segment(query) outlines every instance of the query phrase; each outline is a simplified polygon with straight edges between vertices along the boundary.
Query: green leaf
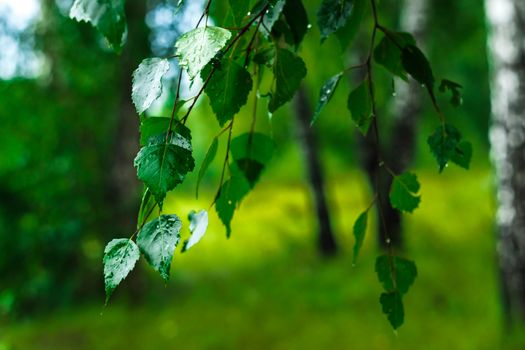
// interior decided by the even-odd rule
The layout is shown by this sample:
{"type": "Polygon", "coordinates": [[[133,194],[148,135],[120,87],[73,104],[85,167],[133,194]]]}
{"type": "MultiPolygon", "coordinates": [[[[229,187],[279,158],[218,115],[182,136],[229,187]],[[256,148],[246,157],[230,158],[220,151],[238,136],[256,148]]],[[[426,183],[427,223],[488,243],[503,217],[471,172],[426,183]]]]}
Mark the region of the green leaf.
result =
{"type": "Polygon", "coordinates": [[[408,80],[406,72],[402,62],[401,51],[398,46],[415,45],[415,39],[409,33],[397,32],[388,32],[389,36],[384,36],[374,50],[374,60],[385,68],[390,72],[406,81],[408,80]]]}
{"type": "Polygon", "coordinates": [[[137,69],[133,72],[132,99],[138,113],[140,114],[150,107],[152,103],[158,99],[162,92],[162,77],[168,72],[170,65],[167,59],[153,58],[149,58],[143,60],[137,69]]]}
{"type": "Polygon", "coordinates": [[[260,0],[255,3],[255,4],[251,9],[249,12],[249,20],[253,20],[256,17],[260,15],[263,10],[268,4],[271,6],[275,5],[276,1],[277,0],[260,0]]]}
{"type": "Polygon", "coordinates": [[[456,147],[454,154],[451,156],[450,160],[459,166],[464,168],[468,170],[469,168],[472,155],[473,152],[471,143],[467,141],[461,141],[456,147]]]}
{"type": "Polygon", "coordinates": [[[299,87],[301,82],[306,75],[307,72],[306,67],[302,59],[290,51],[285,49],[277,49],[273,67],[273,71],[276,83],[275,90],[271,97],[268,108],[270,113],[274,112],[281,106],[292,99],[299,87]]]}
{"type": "Polygon", "coordinates": [[[366,212],[361,213],[355,222],[353,228],[353,233],[355,238],[355,242],[353,250],[353,264],[355,264],[357,260],[358,255],[363,243],[365,237],[367,226],[367,221],[368,221],[367,217],[368,211],[364,211],[366,212]]]}
{"type": "Polygon", "coordinates": [[[149,189],[147,187],[144,191],[137,219],[137,229],[141,227],[143,223],[144,223],[151,214],[153,209],[156,204],[156,202],[149,189]]]}
{"type": "Polygon", "coordinates": [[[115,289],[127,276],[134,267],[140,256],[139,249],[133,241],[129,239],[114,239],[106,245],[104,252],[103,262],[104,266],[104,276],[106,296],[106,304],[115,289]]]}
{"type": "Polygon", "coordinates": [[[200,183],[201,182],[204,175],[210,165],[213,161],[217,153],[218,147],[218,139],[219,138],[215,137],[212,142],[208,150],[202,163],[199,171],[198,176],[196,187],[196,196],[198,199],[198,194],[200,183]]]}
{"type": "Polygon", "coordinates": [[[451,97],[450,102],[454,107],[458,107],[462,105],[462,99],[461,92],[462,86],[459,84],[455,82],[445,79],[443,79],[440,84],[439,89],[440,92],[445,93],[447,90],[451,92],[451,97]]]}
{"type": "MultiPolygon", "coordinates": [[[[252,81],[250,73],[244,68],[232,60],[226,60],[221,63],[221,67],[215,71],[215,73],[210,79],[205,89],[206,93],[210,99],[210,103],[220,125],[222,126],[228,121],[232,119],[235,114],[239,112],[241,107],[247,103],[248,95],[252,88],[252,81]]],[[[211,69],[209,65],[201,73],[201,78],[205,81],[211,69]]]]}
{"type": "MultiPolygon", "coordinates": [[[[147,144],[152,137],[167,133],[170,123],[170,118],[164,117],[158,117],[154,116],[146,117],[142,116],[140,126],[140,145],[143,146],[147,144]]],[[[180,100],[176,102],[175,110],[176,114],[180,109],[187,101],[180,100]]],[[[176,126],[178,123],[177,119],[173,119],[173,126],[176,126]]]]}
{"type": "Polygon", "coordinates": [[[124,0],[75,0],[69,12],[69,17],[78,21],[84,21],[92,24],[106,39],[112,49],[118,52],[120,52],[125,42],[127,33],[127,27],[124,9],[124,0]]]}
{"type": "Polygon", "coordinates": [[[390,201],[393,208],[410,213],[419,206],[421,198],[418,194],[420,187],[420,185],[415,174],[407,172],[400,175],[395,176],[393,180],[389,195],[390,201]]]}
{"type": "Polygon", "coordinates": [[[412,34],[407,32],[397,32],[389,30],[390,29],[383,28],[384,34],[386,39],[392,43],[397,49],[400,55],[402,49],[410,45],[414,46],[416,45],[416,41],[412,34]]]}
{"type": "Polygon", "coordinates": [[[227,237],[230,237],[231,233],[231,221],[236,208],[243,198],[250,190],[250,185],[244,177],[240,176],[232,176],[229,180],[224,183],[221,188],[215,204],[215,208],[221,221],[225,225],[227,233],[227,237]]]}
{"type": "Polygon", "coordinates": [[[202,210],[197,213],[193,211],[189,212],[188,218],[190,221],[190,227],[191,237],[185,241],[182,248],[182,252],[189,250],[193,246],[199,242],[206,232],[208,225],[208,214],[206,210],[202,210]]]}
{"type": "Polygon", "coordinates": [[[352,0],[323,0],[319,8],[317,15],[317,21],[321,35],[321,43],[332,34],[345,26],[350,15],[353,9],[354,5],[352,0]]]}
{"type": "Polygon", "coordinates": [[[389,257],[386,255],[381,255],[376,260],[375,270],[379,281],[387,292],[396,291],[402,295],[406,294],[414,282],[417,275],[417,269],[415,264],[413,261],[397,257],[392,257],[393,271],[389,261],[389,257]],[[395,276],[396,284],[394,285],[392,278],[393,273],[395,276]]]}
{"type": "Polygon", "coordinates": [[[274,4],[271,3],[267,11],[263,17],[263,21],[261,27],[260,25],[259,29],[263,34],[263,35],[268,36],[272,31],[273,27],[279,18],[282,12],[286,2],[285,0],[278,0],[273,2],[274,4]]]}
{"type": "Polygon", "coordinates": [[[438,163],[440,172],[442,172],[449,160],[450,160],[462,167],[468,169],[472,153],[472,145],[466,141],[462,142],[462,138],[460,132],[453,126],[449,124],[445,124],[444,126],[439,126],[428,139],[427,142],[429,144],[431,151],[438,163]]]}
{"type": "Polygon", "coordinates": [[[253,133],[244,133],[231,140],[230,150],[234,160],[243,159],[253,159],[264,165],[272,158],[274,147],[274,143],[272,139],[264,134],[255,132],[253,133]]]}
{"type": "Polygon", "coordinates": [[[381,255],[376,258],[375,269],[376,274],[380,283],[382,284],[385,291],[393,291],[397,289],[394,286],[392,276],[394,267],[390,265],[389,256],[385,255],[381,255]]]}
{"type": "Polygon", "coordinates": [[[295,41],[294,35],[288,23],[283,18],[279,18],[274,25],[271,33],[273,42],[277,42],[281,41],[281,36],[288,45],[297,47],[295,41]]]}
{"type": "Polygon", "coordinates": [[[230,165],[230,169],[233,176],[243,176],[249,183],[251,188],[253,188],[259,179],[264,169],[264,165],[257,161],[249,158],[242,159],[237,159],[230,165]]]}
{"type": "Polygon", "coordinates": [[[396,270],[396,276],[397,290],[403,295],[407,293],[409,289],[413,284],[417,275],[417,267],[413,261],[397,257],[395,257],[394,262],[396,270]]]}
{"type": "Polygon", "coordinates": [[[369,91],[369,84],[367,80],[364,80],[355,90],[351,92],[348,98],[347,105],[349,111],[350,111],[352,119],[356,125],[363,135],[366,135],[370,126],[373,117],[372,112],[372,103],[369,91]]]}
{"type": "Polygon", "coordinates": [[[219,27],[209,26],[194,29],[180,36],[175,45],[176,49],[176,55],[179,59],[179,64],[182,68],[186,69],[191,79],[194,79],[200,72],[215,56],[226,44],[231,36],[231,32],[219,27]]]}
{"type": "Polygon", "coordinates": [[[249,8],[250,2],[247,0],[229,0],[230,8],[232,12],[234,20],[235,25],[239,27],[242,25],[243,20],[247,15],[249,8]]]}
{"type": "Polygon", "coordinates": [[[336,35],[339,41],[342,50],[344,51],[350,44],[355,37],[358,31],[365,13],[366,9],[368,3],[367,0],[353,0],[354,7],[349,16],[346,23],[343,27],[336,31],[335,35],[336,35]]]}
{"type": "Polygon", "coordinates": [[[137,169],[138,178],[143,181],[150,190],[161,207],[167,192],[173,189],[177,185],[181,183],[187,173],[193,170],[195,164],[192,156],[191,137],[189,130],[185,126],[178,124],[167,143],[165,135],[161,135],[151,138],[149,144],[141,149],[134,161],[134,164],[137,169]]]}
{"type": "MultiPolygon", "coordinates": [[[[161,134],[165,134],[168,130],[170,122],[170,118],[162,117],[149,117],[145,118],[141,121],[140,128],[140,145],[143,146],[147,144],[151,138],[157,136],[161,134]]],[[[176,121],[173,122],[176,123],[176,121]]]]}
{"type": "Polygon", "coordinates": [[[273,46],[268,48],[258,50],[256,54],[253,57],[253,62],[260,65],[266,66],[270,68],[272,67],[274,63],[275,53],[275,49],[273,46]]]}
{"type": "Polygon", "coordinates": [[[170,272],[170,268],[173,257],[174,251],[180,240],[180,231],[182,224],[180,219],[175,215],[162,215],[157,218],[147,223],[140,231],[137,236],[137,243],[140,250],[148,262],[155,270],[159,272],[162,278],[168,282],[170,272]]]}
{"type": "Polygon", "coordinates": [[[402,50],[401,55],[401,59],[403,67],[413,78],[421,84],[425,86],[431,93],[435,82],[432,70],[429,62],[423,53],[419,48],[414,45],[406,45],[402,50]]]}
{"type": "Polygon", "coordinates": [[[232,174],[239,176],[244,176],[252,188],[254,187],[260,176],[265,166],[269,161],[273,154],[274,144],[272,138],[260,133],[245,133],[233,139],[230,148],[234,162],[231,167],[232,174]]]}
{"type": "Polygon", "coordinates": [[[311,126],[315,123],[319,116],[321,112],[331,99],[334,93],[343,74],[339,73],[327,80],[321,88],[319,100],[311,121],[311,126]]]}
{"type": "Polygon", "coordinates": [[[302,0],[287,0],[283,10],[283,13],[290,28],[292,33],[294,43],[296,47],[301,43],[308,30],[309,23],[306,11],[302,2],[302,0]]]}
{"type": "Polygon", "coordinates": [[[400,293],[393,291],[395,292],[382,293],[380,297],[380,302],[382,306],[382,311],[387,317],[393,329],[398,329],[404,322],[404,309],[402,299],[400,293]]]}

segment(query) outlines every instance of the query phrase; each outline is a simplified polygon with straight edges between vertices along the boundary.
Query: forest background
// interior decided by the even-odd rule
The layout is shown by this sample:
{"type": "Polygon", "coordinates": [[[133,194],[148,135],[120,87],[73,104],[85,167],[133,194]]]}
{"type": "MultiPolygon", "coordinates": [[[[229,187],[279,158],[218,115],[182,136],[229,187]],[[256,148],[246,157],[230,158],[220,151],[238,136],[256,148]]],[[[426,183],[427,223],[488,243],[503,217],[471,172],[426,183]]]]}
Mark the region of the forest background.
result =
{"type": "MultiPolygon", "coordinates": [[[[315,108],[321,86],[328,78],[366,55],[370,24],[367,19],[348,50],[342,50],[335,36],[321,45],[317,25],[312,26],[299,50],[309,72],[298,97],[270,117],[262,113],[257,125],[270,133],[276,142],[275,155],[253,192],[243,201],[233,221],[230,240],[212,209],[207,235],[190,252],[174,257],[171,280],[166,285],[143,261],[115,293],[109,306],[105,307],[101,260],[105,244],[113,237],[128,237],[135,223],[141,189],[132,163],[139,146],[139,119],[130,99],[131,73],[144,57],[168,55],[179,35],[194,27],[206,5],[205,1],[187,1],[178,11],[176,1],[128,1],[126,9],[131,39],[121,55],[114,54],[93,27],[68,19],[71,1],[27,0],[16,6],[14,1],[0,1],[0,110],[0,272],[0,349],[147,349],[178,346],[193,348],[297,348],[344,347],[388,349],[420,349],[423,343],[430,349],[521,349],[525,341],[520,324],[510,324],[499,271],[497,248],[497,176],[490,158],[491,94],[491,49],[486,11],[497,9],[472,0],[380,1],[379,11],[385,26],[413,32],[437,73],[462,85],[462,106],[447,105],[449,95],[439,95],[447,115],[474,147],[469,171],[452,165],[440,174],[426,142],[437,125],[430,99],[410,89],[404,92],[401,79],[393,81],[384,68],[376,68],[384,150],[394,149],[409,159],[402,166],[416,171],[422,184],[420,209],[402,217],[402,247],[418,263],[418,277],[405,303],[405,325],[394,335],[376,300],[382,289],[373,271],[376,253],[382,248],[376,216],[372,217],[358,265],[352,264],[353,225],[360,212],[370,204],[372,193],[363,160],[369,147],[352,122],[346,106],[347,93],[359,82],[353,74],[344,77],[337,93],[312,128],[303,128],[300,116],[315,108]],[[329,220],[320,214],[307,146],[313,139],[329,220]],[[412,129],[400,139],[414,138],[406,154],[395,146],[394,130],[408,107],[412,129]],[[322,234],[333,236],[334,248],[323,246],[322,234]]],[[[210,205],[223,164],[214,162],[202,181],[199,199],[195,199],[196,170],[165,202],[166,210],[183,213],[210,205]]],[[[207,100],[202,98],[189,122],[193,132],[194,158],[201,163],[212,138],[220,131],[207,100]]],[[[174,89],[167,89],[150,114],[169,114],[174,89]]],[[[307,12],[313,25],[319,1],[308,1],[307,12]]],[[[249,126],[251,111],[247,107],[240,112],[249,126]]],[[[166,85],[178,75],[176,66],[171,68],[166,85]]],[[[183,93],[192,97],[192,88],[186,83],[183,93]]]]}

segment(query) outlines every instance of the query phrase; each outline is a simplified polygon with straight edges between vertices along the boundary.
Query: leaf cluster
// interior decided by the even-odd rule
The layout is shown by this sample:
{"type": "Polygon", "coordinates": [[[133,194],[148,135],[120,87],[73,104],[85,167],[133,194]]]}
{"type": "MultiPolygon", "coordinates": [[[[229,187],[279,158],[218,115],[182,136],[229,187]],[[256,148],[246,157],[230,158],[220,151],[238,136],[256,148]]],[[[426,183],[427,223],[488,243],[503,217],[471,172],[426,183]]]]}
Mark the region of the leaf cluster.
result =
{"type": "MultiPolygon", "coordinates": [[[[308,15],[302,0],[261,0],[252,5],[252,1],[230,0],[227,21],[235,27],[207,25],[212,0],[208,0],[205,10],[194,29],[181,35],[174,46],[172,56],[145,58],[133,74],[132,99],[141,120],[141,148],[134,161],[138,177],[145,185],[136,231],[129,239],[115,239],[106,246],[104,258],[104,274],[108,299],[116,287],[128,275],[141,255],[167,282],[174,252],[181,239],[182,222],[176,214],[163,214],[163,203],[169,192],[174,190],[196,166],[193,155],[191,131],[185,125],[200,96],[207,95],[216,121],[223,129],[213,140],[199,168],[196,190],[210,165],[215,161],[221,142],[225,144],[225,156],[216,194],[211,202],[226,229],[226,236],[230,238],[233,215],[246,195],[254,188],[272,157],[274,144],[271,137],[255,129],[257,112],[254,107],[251,129],[234,134],[235,119],[253,94],[255,107],[259,98],[267,98],[267,113],[272,114],[291,100],[307,75],[307,68],[298,51],[310,27],[308,15]],[[180,77],[171,116],[147,117],[143,115],[161,95],[164,77],[175,62],[191,81],[201,80],[202,86],[198,94],[188,101],[180,100],[180,77]],[[266,71],[272,74],[272,83],[268,91],[262,91],[261,77],[266,71]],[[151,217],[157,207],[160,213],[151,217]]],[[[312,126],[318,119],[336,92],[342,78],[352,70],[362,70],[362,79],[350,92],[347,98],[348,117],[365,137],[373,130],[379,151],[379,125],[376,104],[374,70],[377,64],[407,83],[411,78],[426,89],[441,124],[427,140],[441,172],[450,161],[468,169],[472,154],[472,147],[453,126],[446,122],[435,95],[435,76],[430,63],[412,35],[387,28],[380,23],[375,0],[322,0],[316,14],[316,20],[321,36],[321,44],[331,36],[337,37],[344,52],[359,30],[369,4],[374,25],[368,55],[363,63],[345,69],[332,76],[321,86],[317,106],[311,117],[312,126]]],[[[414,262],[396,256],[390,246],[387,253],[376,259],[376,273],[384,290],[379,299],[382,309],[395,330],[404,322],[403,298],[418,274],[414,262]]],[[[92,23],[118,53],[126,41],[124,0],[75,0],[70,13],[71,18],[92,23]]],[[[392,207],[400,211],[411,213],[420,205],[420,186],[416,174],[409,172],[396,175],[379,155],[376,166],[385,168],[393,179],[388,198],[392,207]]],[[[191,236],[183,243],[182,252],[189,249],[204,237],[208,223],[208,211],[189,212],[191,236]]],[[[371,204],[357,219],[353,228],[355,240],[353,259],[354,265],[364,242],[370,207],[386,199],[377,192],[371,204]]],[[[461,85],[444,78],[439,87],[440,92],[450,92],[452,106],[461,105],[461,85]]]]}

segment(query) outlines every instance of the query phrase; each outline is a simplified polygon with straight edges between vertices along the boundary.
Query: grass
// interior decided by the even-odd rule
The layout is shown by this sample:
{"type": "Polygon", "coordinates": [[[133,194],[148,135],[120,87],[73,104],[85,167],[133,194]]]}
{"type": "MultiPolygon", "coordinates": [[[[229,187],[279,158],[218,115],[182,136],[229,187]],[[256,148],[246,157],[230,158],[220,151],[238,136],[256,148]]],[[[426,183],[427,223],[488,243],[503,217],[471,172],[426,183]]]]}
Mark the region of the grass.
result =
{"type": "MultiPolygon", "coordinates": [[[[327,348],[380,349],[521,349],[525,345],[515,336],[511,342],[503,333],[498,291],[493,220],[492,180],[487,172],[469,173],[467,181],[451,170],[440,176],[423,172],[421,177],[423,202],[414,214],[405,216],[407,248],[406,255],[417,262],[419,274],[415,284],[405,298],[405,323],[397,333],[393,333],[381,311],[377,300],[381,290],[374,273],[374,260],[377,253],[371,227],[357,267],[351,265],[352,225],[360,210],[368,205],[369,197],[361,177],[353,174],[332,181],[329,190],[335,226],[343,252],[336,258],[325,261],[317,256],[314,245],[314,223],[306,189],[292,182],[279,186],[263,181],[243,203],[233,222],[233,236],[228,242],[224,237],[224,229],[213,214],[207,234],[199,244],[183,255],[177,254],[173,263],[171,283],[162,290],[155,289],[140,303],[128,302],[116,292],[109,308],[92,305],[11,325],[0,330],[0,350],[35,349],[235,349],[323,349],[327,348]]],[[[186,213],[193,209],[207,208],[206,204],[185,196],[171,199],[167,206],[169,212],[186,213]]],[[[156,276],[147,283],[161,284],[156,276]]]]}

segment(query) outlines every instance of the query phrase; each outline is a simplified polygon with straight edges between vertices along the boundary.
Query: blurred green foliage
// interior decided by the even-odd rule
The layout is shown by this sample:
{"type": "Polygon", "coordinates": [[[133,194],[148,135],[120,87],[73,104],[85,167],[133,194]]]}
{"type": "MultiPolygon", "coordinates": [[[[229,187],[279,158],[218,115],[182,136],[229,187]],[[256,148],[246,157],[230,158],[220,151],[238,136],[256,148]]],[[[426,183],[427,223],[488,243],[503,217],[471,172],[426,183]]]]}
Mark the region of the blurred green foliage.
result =
{"type": "MultiPolygon", "coordinates": [[[[36,43],[50,60],[49,72],[39,79],[0,81],[0,141],[0,318],[0,322],[69,304],[70,308],[54,317],[46,316],[0,329],[0,349],[120,348],[129,343],[138,349],[152,349],[177,343],[192,347],[309,348],[334,347],[420,349],[423,343],[430,349],[496,349],[501,347],[500,320],[492,227],[493,205],[487,153],[489,99],[483,7],[466,0],[433,0],[428,41],[425,46],[436,76],[462,83],[464,106],[458,109],[448,105],[449,95],[437,95],[446,114],[474,145],[473,170],[449,169],[440,177],[425,140],[438,124],[429,101],[425,96],[425,115],[419,128],[417,168],[423,172],[421,210],[406,219],[407,248],[418,263],[419,276],[406,307],[407,324],[396,339],[376,304],[381,289],[373,272],[374,226],[372,217],[357,268],[351,268],[352,224],[370,200],[367,186],[356,170],[356,131],[346,107],[347,94],[356,87],[356,82],[343,77],[337,92],[319,117],[315,127],[327,175],[336,231],[344,249],[339,258],[324,262],[315,256],[311,209],[302,180],[303,176],[290,110],[284,107],[268,119],[260,102],[257,129],[272,134],[278,148],[269,172],[264,174],[254,193],[247,197],[232,223],[232,240],[226,241],[223,228],[213,213],[209,232],[195,248],[173,261],[173,280],[166,289],[144,264],[127,283],[133,297],[116,291],[117,304],[102,310],[103,281],[101,271],[102,249],[109,237],[130,235],[126,232],[116,232],[110,221],[115,212],[107,177],[112,160],[120,95],[119,57],[105,50],[97,33],[87,25],[79,25],[60,14],[52,1],[46,1],[36,43]]],[[[305,83],[313,106],[323,83],[344,67],[356,63],[367,48],[370,22],[365,21],[352,49],[342,55],[337,38],[328,38],[319,49],[320,34],[314,25],[300,51],[309,72],[305,83]]],[[[168,196],[169,212],[184,213],[208,207],[220,176],[220,161],[215,161],[203,180],[200,201],[192,200],[197,174],[195,170],[175,194],[168,196]]],[[[194,152],[198,168],[212,139],[220,129],[205,98],[189,121],[194,134],[194,152]]],[[[377,72],[383,139],[387,139],[393,115],[395,85],[379,66],[377,72]]],[[[380,7],[384,25],[399,30],[399,1],[383,0],[380,7]]],[[[248,129],[250,108],[245,108],[237,125],[239,131],[248,129]]],[[[311,23],[319,1],[307,2],[311,23]]],[[[220,145],[216,159],[223,159],[224,145],[220,145]]]]}
{"type": "Polygon", "coordinates": [[[104,237],[104,223],[110,213],[106,184],[112,144],[117,96],[107,93],[107,89],[115,84],[117,62],[113,55],[102,51],[97,44],[97,36],[85,27],[77,25],[64,17],[53,6],[40,25],[42,35],[37,38],[37,46],[52,59],[48,74],[37,80],[15,78],[9,81],[0,81],[0,92],[2,99],[0,106],[0,140],[0,246],[3,252],[0,256],[0,315],[32,312],[65,304],[85,293],[92,293],[94,289],[84,277],[99,273],[98,260],[94,262],[83,251],[83,245],[93,236],[104,237]]]}
{"type": "MultiPolygon", "coordinates": [[[[150,269],[152,281],[148,286],[147,304],[138,305],[135,299],[123,298],[123,293],[134,283],[128,280],[115,293],[113,304],[104,309],[102,301],[51,317],[45,316],[4,330],[4,342],[15,349],[152,349],[177,347],[192,348],[308,349],[331,348],[381,349],[427,349],[521,349],[517,347],[504,347],[512,338],[504,339],[500,331],[500,307],[498,296],[494,241],[491,230],[494,208],[491,193],[492,177],[485,171],[474,171],[473,180],[466,184],[458,175],[459,169],[438,177],[432,172],[422,172],[423,198],[417,215],[407,216],[408,249],[418,264],[418,279],[405,302],[407,322],[396,336],[381,313],[377,300],[381,287],[374,273],[375,243],[371,236],[374,225],[370,228],[358,264],[352,268],[352,223],[370,199],[364,188],[365,179],[355,171],[335,178],[329,185],[334,212],[339,213],[334,219],[344,250],[338,258],[327,261],[319,258],[311,243],[313,219],[303,213],[309,210],[310,204],[302,186],[294,182],[285,182],[278,185],[269,180],[263,180],[258,190],[246,198],[234,223],[231,240],[224,239],[224,229],[218,219],[212,217],[207,235],[196,247],[184,254],[175,254],[171,282],[164,288],[154,288],[162,279],[150,269]],[[436,221],[436,217],[451,219],[436,221]],[[475,208],[471,202],[480,203],[475,208]]],[[[169,197],[165,205],[170,212],[182,212],[206,206],[206,200],[197,201],[189,194],[169,197]]],[[[183,235],[188,235],[188,221],[184,220],[183,235]]],[[[267,175],[277,174],[275,166],[267,175]]]]}

